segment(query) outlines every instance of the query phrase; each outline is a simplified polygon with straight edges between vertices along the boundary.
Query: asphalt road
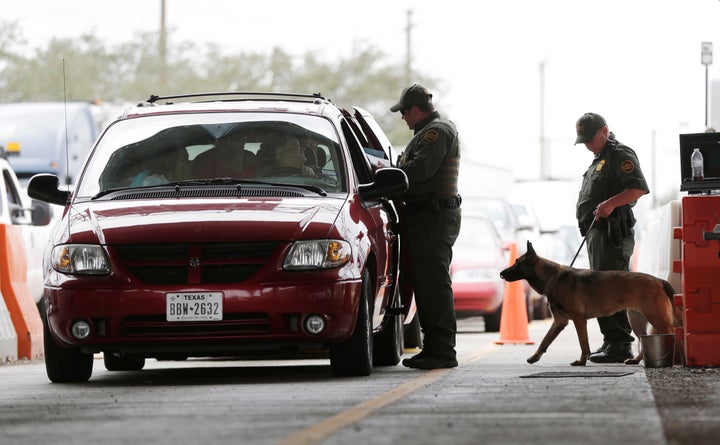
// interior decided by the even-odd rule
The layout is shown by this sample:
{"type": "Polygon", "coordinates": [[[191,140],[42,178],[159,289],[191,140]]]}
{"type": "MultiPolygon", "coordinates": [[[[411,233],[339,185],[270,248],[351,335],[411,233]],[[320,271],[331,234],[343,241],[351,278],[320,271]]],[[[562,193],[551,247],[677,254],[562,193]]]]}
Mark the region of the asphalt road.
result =
{"type": "MultiPolygon", "coordinates": [[[[92,379],[87,384],[49,384],[41,361],[0,365],[0,442],[4,444],[149,443],[158,444],[394,444],[603,444],[622,443],[645,444],[716,444],[720,435],[720,370],[675,367],[647,369],[640,366],[610,365],[568,366],[580,353],[573,326],[567,328],[536,365],[526,363],[550,324],[547,320],[531,322],[528,337],[535,345],[496,344],[498,333],[483,333],[480,319],[461,320],[458,342],[460,366],[452,370],[418,371],[397,367],[378,368],[367,378],[332,378],[327,359],[269,361],[253,360],[189,360],[182,362],[149,362],[142,372],[107,372],[98,358],[92,379]]],[[[596,321],[589,321],[592,348],[600,344],[596,321]]]]}

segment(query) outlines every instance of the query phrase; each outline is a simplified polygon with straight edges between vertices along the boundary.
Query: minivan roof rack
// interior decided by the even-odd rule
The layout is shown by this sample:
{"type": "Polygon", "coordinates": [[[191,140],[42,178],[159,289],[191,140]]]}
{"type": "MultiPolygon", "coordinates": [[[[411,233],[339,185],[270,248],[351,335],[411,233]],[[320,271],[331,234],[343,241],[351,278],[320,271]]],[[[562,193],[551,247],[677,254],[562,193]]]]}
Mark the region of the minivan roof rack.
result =
{"type": "Polygon", "coordinates": [[[326,101],[330,101],[320,93],[306,94],[287,93],[265,92],[210,92],[208,93],[197,93],[161,96],[155,95],[151,95],[146,103],[154,104],[158,101],[172,99],[183,99],[218,96],[231,96],[238,99],[226,99],[229,100],[245,100],[249,99],[270,100],[277,100],[282,99],[301,102],[321,100],[326,101]]]}

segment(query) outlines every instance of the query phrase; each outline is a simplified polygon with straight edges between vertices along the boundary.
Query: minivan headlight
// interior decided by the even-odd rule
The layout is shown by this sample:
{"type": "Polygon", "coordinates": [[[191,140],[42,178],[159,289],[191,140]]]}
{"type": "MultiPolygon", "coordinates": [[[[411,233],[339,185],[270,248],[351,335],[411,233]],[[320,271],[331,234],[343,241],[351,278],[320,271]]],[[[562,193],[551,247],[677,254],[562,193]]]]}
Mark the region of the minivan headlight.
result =
{"type": "Polygon", "coordinates": [[[108,274],[110,271],[108,259],[103,248],[97,245],[73,244],[55,246],[52,251],[52,265],[55,270],[62,273],[71,274],[84,274],[95,275],[108,274]]]}
{"type": "Polygon", "coordinates": [[[323,269],[337,267],[344,265],[350,260],[351,254],[350,244],[345,241],[339,240],[311,240],[309,241],[298,241],[293,244],[286,257],[283,266],[284,270],[298,270],[323,269]]]}

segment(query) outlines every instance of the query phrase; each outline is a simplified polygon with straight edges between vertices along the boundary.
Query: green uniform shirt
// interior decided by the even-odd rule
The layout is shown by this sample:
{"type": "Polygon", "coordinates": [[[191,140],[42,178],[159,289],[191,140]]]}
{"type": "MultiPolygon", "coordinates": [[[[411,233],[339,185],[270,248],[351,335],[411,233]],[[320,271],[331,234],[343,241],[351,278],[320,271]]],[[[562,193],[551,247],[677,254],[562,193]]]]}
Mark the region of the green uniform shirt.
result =
{"type": "Polygon", "coordinates": [[[649,192],[648,186],[639,164],[637,156],[633,150],[613,139],[609,139],[607,144],[599,156],[595,158],[583,176],[583,181],[577,202],[576,213],[579,225],[586,228],[590,226],[594,218],[594,211],[600,203],[617,194],[627,189],[638,189],[649,192]]]}
{"type": "Polygon", "coordinates": [[[398,165],[407,175],[410,187],[403,197],[406,201],[429,201],[433,199],[457,197],[458,193],[457,183],[458,179],[460,153],[457,130],[451,121],[441,118],[438,112],[434,112],[416,125],[414,135],[400,159],[398,165]]]}

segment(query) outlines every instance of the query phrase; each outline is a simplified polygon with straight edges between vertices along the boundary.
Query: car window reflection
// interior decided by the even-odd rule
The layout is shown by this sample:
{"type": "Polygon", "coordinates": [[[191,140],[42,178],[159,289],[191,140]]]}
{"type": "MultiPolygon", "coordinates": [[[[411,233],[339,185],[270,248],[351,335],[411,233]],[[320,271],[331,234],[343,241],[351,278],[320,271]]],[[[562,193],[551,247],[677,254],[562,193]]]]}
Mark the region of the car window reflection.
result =
{"type": "Polygon", "coordinates": [[[186,181],[204,181],[221,178],[231,178],[239,180],[260,180],[271,183],[318,187],[328,192],[341,192],[345,190],[343,166],[338,143],[320,134],[290,122],[262,122],[240,123],[234,122],[221,124],[176,126],[162,129],[147,137],[124,145],[111,152],[97,180],[98,190],[87,192],[92,196],[102,195],[105,191],[139,187],[158,186],[186,181]]]}

